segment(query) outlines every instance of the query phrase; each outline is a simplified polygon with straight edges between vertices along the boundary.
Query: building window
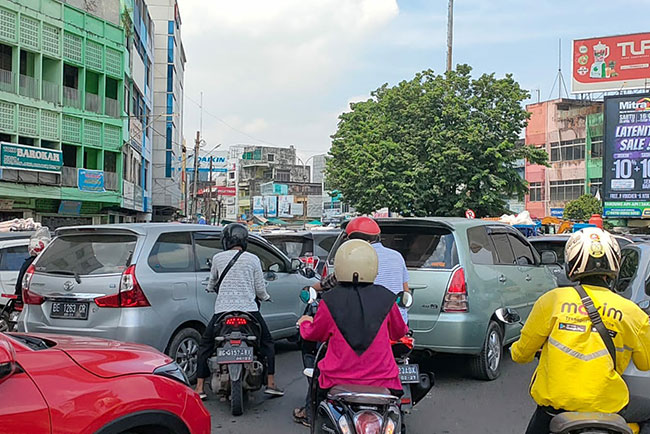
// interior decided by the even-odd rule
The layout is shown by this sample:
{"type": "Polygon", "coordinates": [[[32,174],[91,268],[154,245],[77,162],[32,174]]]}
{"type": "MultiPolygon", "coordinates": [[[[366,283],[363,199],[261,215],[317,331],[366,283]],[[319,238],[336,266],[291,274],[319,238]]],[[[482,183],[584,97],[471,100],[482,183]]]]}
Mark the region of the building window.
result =
{"type": "Polygon", "coordinates": [[[532,202],[538,202],[543,200],[543,183],[539,182],[534,182],[536,183],[530,183],[529,192],[529,200],[532,202]]]}
{"type": "Polygon", "coordinates": [[[168,36],[168,63],[174,63],[174,36],[168,36]]]}
{"type": "Polygon", "coordinates": [[[168,33],[169,35],[173,35],[174,33],[174,28],[175,26],[174,21],[168,21],[168,33]]]}
{"type": "Polygon", "coordinates": [[[585,158],[585,139],[576,139],[574,140],[569,140],[551,143],[551,162],[564,161],[581,160],[585,158]]]}
{"type": "Polygon", "coordinates": [[[171,64],[169,64],[167,70],[167,92],[173,92],[173,86],[174,66],[171,64]]]}
{"type": "Polygon", "coordinates": [[[275,160],[275,155],[273,154],[268,154],[267,157],[268,162],[274,162],[275,160]]]}
{"type": "Polygon", "coordinates": [[[592,178],[590,182],[590,193],[595,196],[597,192],[601,191],[602,187],[603,180],[602,177],[600,178],[592,178]]]}
{"type": "Polygon", "coordinates": [[[550,181],[550,197],[551,201],[567,201],[576,199],[585,193],[584,179],[573,179],[569,180],[550,181]]]}
{"type": "Polygon", "coordinates": [[[167,114],[173,114],[173,94],[169,93],[168,95],[167,93],[167,114]]]}
{"type": "Polygon", "coordinates": [[[591,139],[591,157],[594,158],[601,158],[603,155],[603,136],[596,136],[591,139]]]}

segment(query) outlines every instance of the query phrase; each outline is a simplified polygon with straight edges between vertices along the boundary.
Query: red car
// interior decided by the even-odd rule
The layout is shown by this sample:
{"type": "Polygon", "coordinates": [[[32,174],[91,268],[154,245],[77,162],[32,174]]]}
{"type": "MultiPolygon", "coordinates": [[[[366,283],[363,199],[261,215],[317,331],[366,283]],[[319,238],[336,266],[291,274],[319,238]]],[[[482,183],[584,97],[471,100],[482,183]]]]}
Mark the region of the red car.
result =
{"type": "Polygon", "coordinates": [[[210,416],[197,394],[189,387],[185,374],[170,358],[148,346],[82,337],[12,333],[0,333],[0,432],[8,434],[54,434],[58,433],[103,434],[210,434],[210,416]]]}

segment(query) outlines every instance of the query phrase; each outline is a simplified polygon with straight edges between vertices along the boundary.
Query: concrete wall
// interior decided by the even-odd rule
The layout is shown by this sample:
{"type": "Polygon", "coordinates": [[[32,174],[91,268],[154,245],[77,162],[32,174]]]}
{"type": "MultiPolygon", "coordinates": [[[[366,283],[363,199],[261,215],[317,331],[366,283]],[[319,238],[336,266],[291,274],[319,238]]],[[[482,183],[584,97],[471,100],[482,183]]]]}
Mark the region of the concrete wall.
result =
{"type": "Polygon", "coordinates": [[[81,9],[102,19],[110,22],[116,25],[120,25],[120,14],[121,6],[119,0],[58,0],[75,7],[81,9]]]}

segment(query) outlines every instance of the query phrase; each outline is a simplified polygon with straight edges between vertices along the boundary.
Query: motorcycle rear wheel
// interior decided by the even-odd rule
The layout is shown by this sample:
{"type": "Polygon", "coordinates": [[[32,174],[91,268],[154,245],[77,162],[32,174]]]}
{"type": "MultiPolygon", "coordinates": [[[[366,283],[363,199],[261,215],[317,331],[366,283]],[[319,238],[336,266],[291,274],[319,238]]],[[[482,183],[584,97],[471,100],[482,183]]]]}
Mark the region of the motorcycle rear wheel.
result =
{"type": "Polygon", "coordinates": [[[244,401],[242,380],[240,379],[231,382],[231,413],[235,416],[239,416],[243,414],[244,401]]]}

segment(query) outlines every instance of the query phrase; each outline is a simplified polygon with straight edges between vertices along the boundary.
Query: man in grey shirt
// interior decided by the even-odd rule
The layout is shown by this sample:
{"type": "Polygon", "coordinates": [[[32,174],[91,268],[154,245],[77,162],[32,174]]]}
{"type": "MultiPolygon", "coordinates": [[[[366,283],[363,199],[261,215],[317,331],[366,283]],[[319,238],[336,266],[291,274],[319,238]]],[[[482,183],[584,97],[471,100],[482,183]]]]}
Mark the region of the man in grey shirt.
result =
{"type": "Polygon", "coordinates": [[[245,226],[238,224],[230,224],[224,230],[222,236],[224,251],[217,254],[213,257],[210,277],[208,285],[208,291],[218,291],[215,303],[215,313],[209,323],[200,341],[198,357],[198,370],[196,391],[205,400],[204,381],[210,375],[208,360],[214,350],[215,324],[218,318],[225,312],[241,311],[249,313],[261,326],[260,355],[266,360],[268,377],[265,393],[275,396],[283,396],[283,391],[277,388],[274,378],[275,368],[275,361],[274,344],[267,325],[259,311],[256,299],[267,301],[270,297],[266,290],[261,263],[258,257],[246,251],[248,232],[245,226]],[[239,258],[225,275],[224,271],[232,259],[239,254],[239,258]],[[218,289],[217,286],[221,275],[225,276],[218,289]]]}

